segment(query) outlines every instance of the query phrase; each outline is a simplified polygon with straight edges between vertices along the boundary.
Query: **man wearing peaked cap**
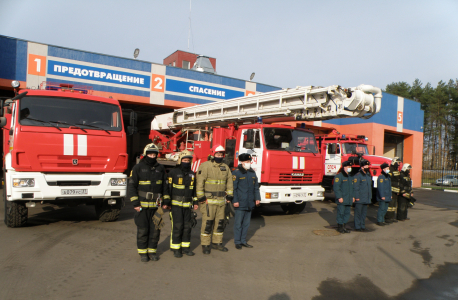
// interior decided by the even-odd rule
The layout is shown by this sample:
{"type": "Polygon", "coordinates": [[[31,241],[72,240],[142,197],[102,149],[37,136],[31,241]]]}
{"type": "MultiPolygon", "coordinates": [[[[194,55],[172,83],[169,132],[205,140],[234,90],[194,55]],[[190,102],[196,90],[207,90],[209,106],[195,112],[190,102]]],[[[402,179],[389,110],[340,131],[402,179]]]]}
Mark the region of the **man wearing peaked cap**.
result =
{"type": "Polygon", "coordinates": [[[355,219],[354,217],[356,231],[366,231],[365,221],[367,213],[368,204],[372,203],[371,202],[372,196],[372,178],[369,169],[370,162],[366,160],[362,160],[360,163],[361,170],[354,176],[354,186],[355,208],[355,219]]]}
{"type": "Polygon", "coordinates": [[[251,155],[247,153],[243,153],[238,156],[239,163],[238,168],[232,172],[233,177],[234,195],[232,201],[235,211],[234,234],[234,238],[235,248],[240,250],[243,247],[251,248],[254,246],[247,244],[246,238],[249,225],[250,225],[251,215],[252,211],[255,207],[260,205],[260,195],[258,179],[255,172],[251,167],[251,155]]]}
{"type": "Polygon", "coordinates": [[[379,204],[377,215],[377,226],[383,226],[391,224],[385,222],[385,217],[388,207],[389,203],[391,200],[391,179],[389,173],[389,167],[390,167],[387,163],[383,163],[380,167],[381,167],[382,171],[381,175],[377,178],[377,200],[379,204]]]}
{"type": "Polygon", "coordinates": [[[348,221],[350,216],[351,206],[355,199],[353,195],[353,177],[349,174],[351,174],[351,164],[348,160],[342,163],[342,167],[339,171],[334,180],[333,189],[335,193],[335,197],[337,205],[337,217],[338,231],[341,233],[351,233],[345,226],[348,221]]]}

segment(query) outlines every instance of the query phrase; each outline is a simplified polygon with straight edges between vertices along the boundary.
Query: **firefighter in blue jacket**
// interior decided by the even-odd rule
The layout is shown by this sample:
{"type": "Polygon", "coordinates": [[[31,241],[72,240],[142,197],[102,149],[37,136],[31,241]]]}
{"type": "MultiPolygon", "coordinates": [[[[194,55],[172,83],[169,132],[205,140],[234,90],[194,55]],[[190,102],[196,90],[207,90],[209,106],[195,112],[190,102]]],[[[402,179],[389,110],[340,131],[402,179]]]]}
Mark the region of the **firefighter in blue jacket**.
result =
{"type": "Polygon", "coordinates": [[[355,230],[358,231],[366,231],[365,222],[367,211],[368,206],[371,202],[372,196],[372,177],[369,171],[370,162],[366,160],[362,160],[360,163],[361,168],[359,172],[354,176],[354,186],[355,208],[354,214],[355,230]]]}
{"type": "Polygon", "coordinates": [[[334,180],[333,189],[335,193],[335,197],[337,205],[337,214],[338,232],[343,233],[350,233],[350,231],[346,228],[346,224],[349,220],[352,203],[356,200],[353,196],[353,179],[351,175],[351,164],[348,160],[342,163],[342,167],[339,171],[334,180]]]}
{"type": "Polygon", "coordinates": [[[385,222],[385,217],[388,207],[389,203],[391,200],[391,179],[389,173],[390,166],[386,163],[384,163],[380,166],[382,170],[381,174],[377,180],[377,201],[379,202],[379,206],[377,214],[377,226],[383,226],[391,224],[385,222]]]}
{"type": "Polygon", "coordinates": [[[260,195],[258,179],[255,172],[251,167],[251,155],[247,153],[244,153],[239,155],[238,159],[240,163],[237,169],[232,172],[233,178],[234,195],[232,201],[235,211],[234,234],[234,241],[236,249],[242,249],[242,247],[252,248],[253,246],[247,244],[246,238],[249,225],[250,225],[251,213],[255,206],[260,205],[260,195]]]}

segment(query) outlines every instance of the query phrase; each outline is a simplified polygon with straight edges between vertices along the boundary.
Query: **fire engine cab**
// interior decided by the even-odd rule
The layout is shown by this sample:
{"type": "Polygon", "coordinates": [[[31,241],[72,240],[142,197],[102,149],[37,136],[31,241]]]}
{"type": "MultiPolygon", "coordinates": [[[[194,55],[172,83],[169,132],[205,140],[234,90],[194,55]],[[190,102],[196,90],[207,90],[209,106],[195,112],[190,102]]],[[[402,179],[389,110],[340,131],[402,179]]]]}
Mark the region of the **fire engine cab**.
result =
{"type": "MultiPolygon", "coordinates": [[[[19,227],[27,222],[28,208],[33,207],[38,203],[50,203],[60,205],[77,205],[82,203],[95,205],[96,215],[102,221],[113,221],[118,218],[126,191],[126,175],[122,173],[127,169],[126,136],[123,125],[121,108],[117,100],[93,96],[87,88],[66,84],[55,84],[47,82],[38,90],[22,90],[13,99],[0,99],[0,124],[3,131],[3,163],[5,222],[8,227],[19,227]]],[[[19,82],[13,82],[13,88],[19,88],[19,82]]]]}

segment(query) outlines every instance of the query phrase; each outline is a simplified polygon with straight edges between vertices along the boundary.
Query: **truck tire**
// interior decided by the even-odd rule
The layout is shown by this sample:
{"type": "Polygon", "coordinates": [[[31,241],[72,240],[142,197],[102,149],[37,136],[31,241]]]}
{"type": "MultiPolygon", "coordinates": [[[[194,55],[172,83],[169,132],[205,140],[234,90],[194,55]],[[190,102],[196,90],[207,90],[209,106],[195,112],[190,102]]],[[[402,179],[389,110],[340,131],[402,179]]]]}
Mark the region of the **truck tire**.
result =
{"type": "Polygon", "coordinates": [[[6,200],[6,193],[4,190],[4,211],[5,209],[4,217],[4,221],[7,227],[13,228],[20,227],[24,226],[27,222],[28,216],[28,208],[22,203],[15,202],[11,202],[6,200]]]}
{"type": "Polygon", "coordinates": [[[290,214],[294,214],[302,212],[306,206],[306,202],[304,202],[300,204],[293,203],[283,204],[281,204],[281,207],[285,214],[289,215],[290,214]]]}
{"type": "Polygon", "coordinates": [[[119,198],[118,197],[116,205],[109,205],[108,203],[108,199],[100,199],[96,200],[95,205],[95,210],[97,218],[98,219],[102,222],[111,222],[116,221],[119,217],[123,202],[123,198],[119,198]]]}

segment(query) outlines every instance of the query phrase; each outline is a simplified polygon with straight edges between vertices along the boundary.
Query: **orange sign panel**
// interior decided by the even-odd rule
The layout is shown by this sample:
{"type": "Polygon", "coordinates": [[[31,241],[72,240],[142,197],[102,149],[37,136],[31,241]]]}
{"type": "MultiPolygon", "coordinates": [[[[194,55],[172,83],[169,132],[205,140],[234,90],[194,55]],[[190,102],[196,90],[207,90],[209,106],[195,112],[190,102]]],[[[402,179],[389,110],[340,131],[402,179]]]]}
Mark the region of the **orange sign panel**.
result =
{"type": "Polygon", "coordinates": [[[28,67],[28,74],[32,75],[45,76],[46,76],[46,57],[44,56],[37,55],[33,54],[29,54],[28,67]]]}

